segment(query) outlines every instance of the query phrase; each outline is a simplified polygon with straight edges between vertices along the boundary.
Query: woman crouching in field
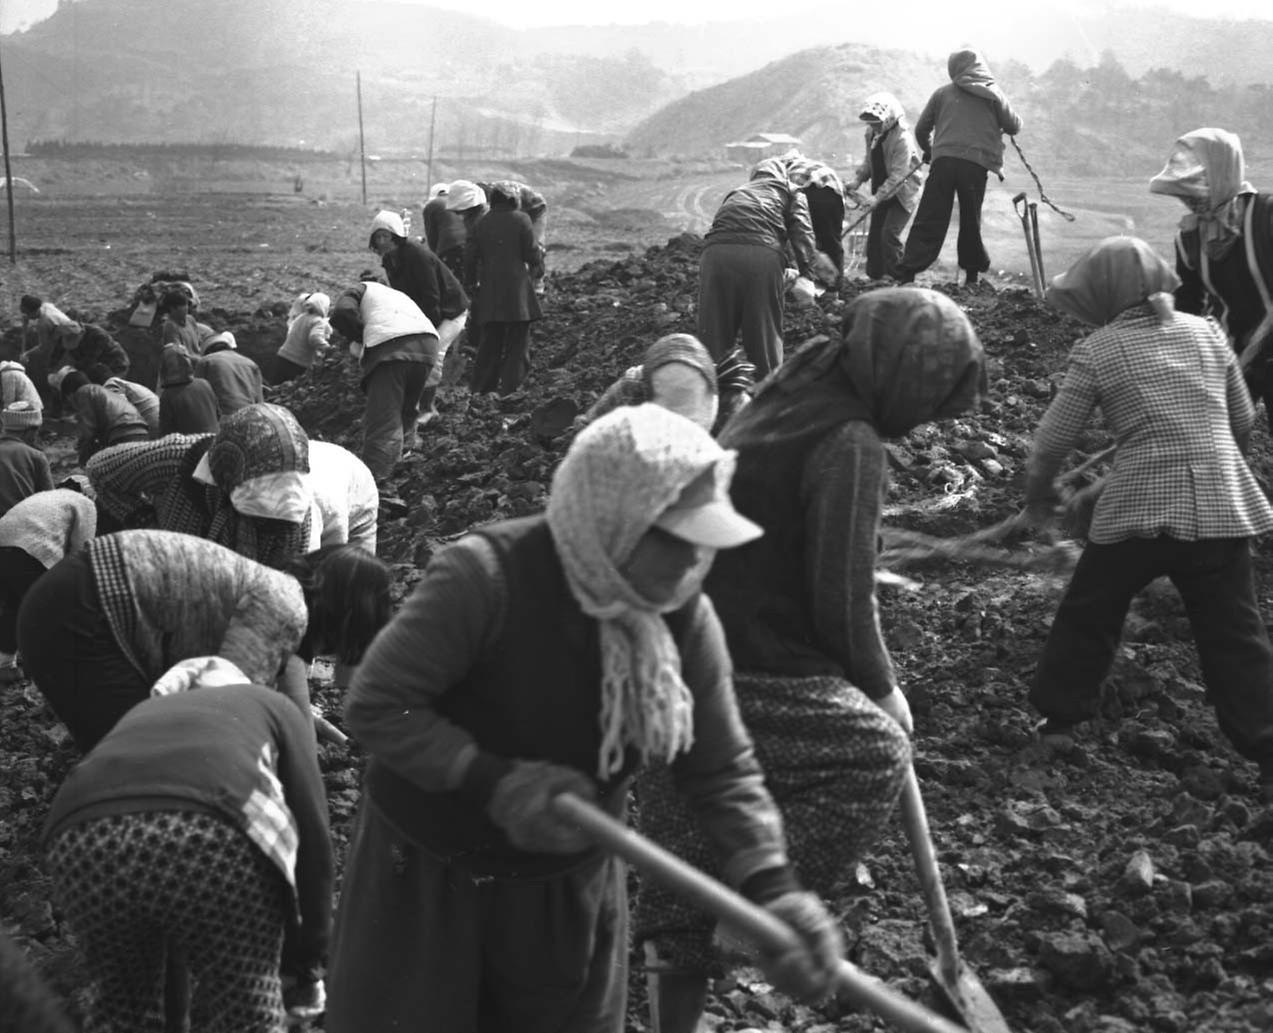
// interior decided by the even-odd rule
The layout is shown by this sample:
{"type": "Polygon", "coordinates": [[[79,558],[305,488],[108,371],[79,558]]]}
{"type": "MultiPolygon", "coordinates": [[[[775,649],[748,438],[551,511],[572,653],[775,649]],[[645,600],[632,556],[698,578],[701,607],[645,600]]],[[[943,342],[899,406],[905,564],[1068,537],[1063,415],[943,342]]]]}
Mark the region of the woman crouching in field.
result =
{"type": "MultiPolygon", "coordinates": [[[[829,894],[881,833],[901,790],[910,755],[911,714],[880,630],[874,580],[876,549],[888,471],[882,438],[899,437],[924,422],[958,414],[975,404],[986,383],[981,345],[968,319],[952,301],[932,291],[908,288],[871,291],[850,304],[837,337],[805,345],[759,386],[755,399],[723,429],[721,444],[738,449],[738,468],[729,494],[736,509],[766,529],[763,537],[720,555],[704,584],[721,618],[733,663],[740,710],[786,824],[794,865],[820,894],[829,894]]],[[[712,946],[713,920],[655,885],[643,885],[638,901],[636,934],[653,972],[652,1010],[661,1033],[688,1033],[698,1028],[710,971],[721,963],[712,946]]],[[[697,865],[710,865],[712,857],[659,771],[638,784],[641,827],[656,840],[697,865]]]]}

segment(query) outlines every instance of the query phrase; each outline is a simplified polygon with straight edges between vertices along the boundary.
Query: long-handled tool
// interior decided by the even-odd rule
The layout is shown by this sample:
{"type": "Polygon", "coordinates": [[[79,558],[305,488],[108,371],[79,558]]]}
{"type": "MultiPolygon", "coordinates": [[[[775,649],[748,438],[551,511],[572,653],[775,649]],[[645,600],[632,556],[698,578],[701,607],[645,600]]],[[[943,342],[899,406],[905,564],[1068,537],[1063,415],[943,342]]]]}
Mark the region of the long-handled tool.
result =
{"type": "Polygon", "coordinates": [[[922,168],[922,163],[915,165],[908,174],[892,187],[881,195],[876,195],[870,208],[847,227],[842,235],[842,239],[846,239],[860,225],[869,218],[874,210],[894,197],[910,179],[914,177],[922,168]]]}
{"type": "Polygon", "coordinates": [[[967,1028],[975,1033],[1011,1033],[1002,1014],[978,979],[964,964],[959,955],[956,935],[932,842],[924,806],[917,779],[912,766],[908,771],[901,798],[902,818],[927,906],[936,952],[930,971],[934,983],[967,1028]]]}
{"type": "MultiPolygon", "coordinates": [[[[776,917],[653,843],[648,839],[573,794],[563,793],[554,798],[556,812],[586,830],[598,844],[625,860],[650,877],[678,891],[736,931],[774,952],[799,948],[795,932],[776,917]]],[[[846,960],[840,961],[837,973],[838,986],[853,1003],[872,1011],[907,1033],[967,1033],[955,1024],[900,994],[866,974],[846,960]]],[[[971,1027],[975,1033],[985,1033],[979,1028],[971,1027]]]]}
{"type": "Polygon", "coordinates": [[[1042,300],[1045,288],[1041,266],[1041,257],[1037,249],[1037,205],[1026,201],[1027,196],[1024,191],[1013,197],[1012,202],[1014,210],[1021,222],[1031,269],[1032,289],[1037,299],[1042,300]],[[1031,208],[1036,209],[1033,221],[1031,215],[1031,208]],[[1022,202],[1026,202],[1024,208],[1019,207],[1022,202]],[[1034,225],[1034,231],[1032,232],[1032,221],[1034,225]]]}

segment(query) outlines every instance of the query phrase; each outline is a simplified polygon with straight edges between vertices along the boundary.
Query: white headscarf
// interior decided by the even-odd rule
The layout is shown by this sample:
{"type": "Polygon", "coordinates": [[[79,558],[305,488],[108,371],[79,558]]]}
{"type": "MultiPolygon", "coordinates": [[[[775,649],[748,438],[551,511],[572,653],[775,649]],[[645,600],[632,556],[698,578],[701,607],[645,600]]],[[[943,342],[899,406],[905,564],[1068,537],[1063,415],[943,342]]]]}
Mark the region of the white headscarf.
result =
{"type": "Polygon", "coordinates": [[[1239,136],[1219,128],[1201,128],[1177,138],[1165,167],[1150,183],[1150,192],[1182,197],[1190,201],[1192,210],[1181,219],[1180,232],[1198,231],[1201,243],[1212,260],[1222,259],[1241,234],[1242,196],[1255,193],[1254,187],[1245,179],[1244,159],[1239,136]]]}
{"type": "Polygon", "coordinates": [[[571,591],[583,611],[599,621],[602,662],[602,739],[597,774],[604,779],[622,768],[625,750],[631,746],[645,759],[671,760],[693,743],[693,697],[682,679],[679,650],[661,615],[679,609],[698,591],[710,565],[710,557],[689,572],[673,599],[655,605],[638,594],[619,569],[652,525],[690,483],[709,469],[715,472],[715,497],[727,496],[736,454],[722,449],[705,430],[657,405],[616,408],[581,431],[553,478],[546,518],[571,591]]]}

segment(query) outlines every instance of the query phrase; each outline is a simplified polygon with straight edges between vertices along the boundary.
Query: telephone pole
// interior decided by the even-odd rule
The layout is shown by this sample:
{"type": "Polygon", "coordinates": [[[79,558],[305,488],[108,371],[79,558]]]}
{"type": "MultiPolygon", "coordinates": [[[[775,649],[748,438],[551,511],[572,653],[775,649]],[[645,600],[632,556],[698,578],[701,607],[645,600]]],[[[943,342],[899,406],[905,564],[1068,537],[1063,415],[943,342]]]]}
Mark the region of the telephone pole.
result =
{"type": "Polygon", "coordinates": [[[362,193],[362,201],[365,206],[367,201],[366,164],[361,85],[360,71],[356,71],[356,85],[358,112],[359,140],[362,193]]]}
{"type": "Polygon", "coordinates": [[[0,144],[3,148],[9,237],[9,259],[11,264],[16,264],[16,243],[14,209],[14,187],[11,169],[7,116],[2,69],[0,69],[0,144]]]}

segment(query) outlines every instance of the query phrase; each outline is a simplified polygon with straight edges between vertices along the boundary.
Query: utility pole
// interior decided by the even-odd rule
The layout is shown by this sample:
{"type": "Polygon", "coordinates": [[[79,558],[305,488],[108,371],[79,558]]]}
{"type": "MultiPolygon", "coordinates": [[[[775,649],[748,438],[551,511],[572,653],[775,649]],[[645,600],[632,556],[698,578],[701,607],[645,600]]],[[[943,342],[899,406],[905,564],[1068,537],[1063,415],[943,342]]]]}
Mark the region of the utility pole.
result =
{"type": "Polygon", "coordinates": [[[426,165],[426,185],[431,192],[433,183],[432,170],[434,150],[434,142],[436,126],[437,102],[437,96],[434,95],[432,103],[432,110],[430,130],[428,155],[426,165]]]}
{"type": "Polygon", "coordinates": [[[361,88],[360,71],[356,71],[356,84],[358,111],[359,139],[362,192],[362,201],[365,206],[367,202],[366,163],[361,88]]]}
{"type": "Polygon", "coordinates": [[[2,70],[0,70],[0,144],[3,148],[9,237],[9,259],[11,264],[16,264],[16,243],[14,209],[14,187],[10,161],[10,152],[7,121],[7,115],[2,70]]]}

